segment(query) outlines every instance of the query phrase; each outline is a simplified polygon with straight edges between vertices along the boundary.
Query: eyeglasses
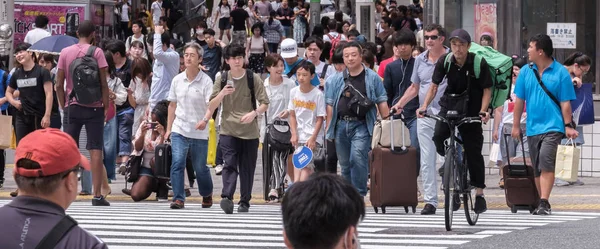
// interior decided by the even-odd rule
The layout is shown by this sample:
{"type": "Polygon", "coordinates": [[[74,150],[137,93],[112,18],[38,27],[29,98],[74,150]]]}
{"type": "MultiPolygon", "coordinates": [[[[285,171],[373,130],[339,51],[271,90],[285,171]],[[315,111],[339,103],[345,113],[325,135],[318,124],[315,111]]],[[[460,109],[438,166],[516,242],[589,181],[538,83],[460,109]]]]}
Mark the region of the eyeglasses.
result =
{"type": "Polygon", "coordinates": [[[424,40],[429,40],[427,39],[436,40],[440,37],[436,35],[428,36],[425,35],[424,38],[424,40]]]}
{"type": "Polygon", "coordinates": [[[589,73],[590,69],[589,67],[587,70],[584,70],[584,68],[580,66],[578,66],[579,70],[581,70],[584,75],[588,73],[589,73]]]}
{"type": "Polygon", "coordinates": [[[63,173],[62,179],[66,178],[71,172],[76,172],[78,178],[80,178],[81,173],[83,169],[81,166],[78,165],[68,171],[63,173]]]}

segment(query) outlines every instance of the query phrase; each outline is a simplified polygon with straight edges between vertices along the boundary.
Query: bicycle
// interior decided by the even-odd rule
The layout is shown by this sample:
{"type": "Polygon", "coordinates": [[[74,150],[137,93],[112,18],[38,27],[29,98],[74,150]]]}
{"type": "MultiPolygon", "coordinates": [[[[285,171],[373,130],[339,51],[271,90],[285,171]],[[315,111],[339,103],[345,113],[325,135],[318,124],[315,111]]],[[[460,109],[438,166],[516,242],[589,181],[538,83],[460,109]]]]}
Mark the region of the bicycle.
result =
{"type": "MultiPolygon", "coordinates": [[[[464,156],[461,164],[457,153],[457,143],[462,145],[462,141],[456,136],[456,128],[464,124],[471,123],[481,123],[481,117],[466,117],[462,118],[456,111],[447,111],[446,118],[436,115],[428,114],[422,110],[419,114],[437,121],[448,124],[450,132],[449,142],[446,145],[446,153],[445,158],[443,180],[445,200],[445,227],[448,232],[452,230],[453,211],[458,211],[461,203],[459,198],[461,194],[464,205],[465,215],[469,225],[473,226],[477,223],[479,215],[474,210],[476,192],[474,187],[470,186],[468,181],[469,177],[467,167],[466,157],[464,156]]],[[[485,115],[485,113],[479,113],[480,115],[485,115]]]]}

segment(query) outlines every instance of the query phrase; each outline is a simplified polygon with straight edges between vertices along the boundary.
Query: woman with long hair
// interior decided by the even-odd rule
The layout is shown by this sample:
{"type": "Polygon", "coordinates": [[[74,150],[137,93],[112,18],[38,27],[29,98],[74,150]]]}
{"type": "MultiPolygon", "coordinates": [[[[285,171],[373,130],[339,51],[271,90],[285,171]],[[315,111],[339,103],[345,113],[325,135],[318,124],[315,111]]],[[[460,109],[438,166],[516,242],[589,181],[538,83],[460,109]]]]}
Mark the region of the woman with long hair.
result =
{"type": "Polygon", "coordinates": [[[270,53],[277,53],[277,51],[279,44],[285,37],[284,33],[284,29],[279,20],[276,20],[277,13],[271,10],[269,19],[264,24],[264,35],[267,41],[268,46],[270,53]]]}
{"type": "Polygon", "coordinates": [[[104,157],[103,161],[106,169],[108,180],[116,180],[115,165],[117,154],[117,149],[118,127],[116,115],[116,105],[122,105],[127,99],[127,91],[120,78],[116,76],[116,69],[112,52],[106,50],[104,53],[108,66],[107,80],[109,91],[109,110],[106,115],[103,135],[104,145],[104,157]]]}
{"type": "Polygon", "coordinates": [[[309,13],[307,9],[305,8],[303,0],[298,0],[297,5],[293,10],[296,17],[293,22],[294,29],[293,36],[294,34],[294,39],[299,45],[303,45],[304,39],[308,25],[308,15],[309,13]]]}
{"type": "Polygon", "coordinates": [[[252,36],[247,39],[246,48],[246,56],[248,64],[248,68],[252,70],[254,73],[261,74],[264,72],[264,64],[265,58],[269,53],[267,41],[263,36],[264,29],[262,23],[257,23],[252,26],[252,36]]]}
{"type": "Polygon", "coordinates": [[[287,107],[290,100],[290,90],[295,87],[295,82],[282,75],[284,68],[284,59],[278,54],[273,53],[265,58],[265,67],[270,75],[264,82],[265,89],[270,100],[269,107],[265,114],[266,115],[264,124],[260,124],[263,128],[261,134],[263,134],[263,169],[270,173],[263,179],[265,187],[265,199],[269,202],[278,202],[283,193],[283,183],[286,175],[287,159],[290,151],[274,151],[267,144],[266,138],[268,134],[267,127],[275,122],[276,120],[286,122],[288,115],[287,107]]]}
{"type": "Polygon", "coordinates": [[[222,0],[218,5],[217,11],[215,17],[213,24],[218,22],[218,26],[220,30],[220,33],[219,40],[223,40],[223,34],[225,34],[228,39],[229,43],[231,43],[231,39],[230,28],[231,30],[230,16],[232,9],[228,2],[228,0],[222,0]]]}
{"type": "Polygon", "coordinates": [[[149,100],[152,78],[152,69],[148,60],[142,58],[138,58],[133,60],[131,70],[132,82],[128,90],[128,97],[130,105],[135,109],[134,117],[133,130],[133,134],[135,134],[137,129],[142,121],[149,100]]]}
{"type": "Polygon", "coordinates": [[[58,106],[58,100],[56,96],[56,92],[54,88],[56,72],[57,68],[56,69],[57,64],[54,55],[46,53],[39,55],[39,59],[38,64],[45,69],[49,71],[51,76],[51,80],[53,84],[53,100],[51,116],[50,127],[52,128],[61,129],[62,123],[61,117],[58,106]]]}

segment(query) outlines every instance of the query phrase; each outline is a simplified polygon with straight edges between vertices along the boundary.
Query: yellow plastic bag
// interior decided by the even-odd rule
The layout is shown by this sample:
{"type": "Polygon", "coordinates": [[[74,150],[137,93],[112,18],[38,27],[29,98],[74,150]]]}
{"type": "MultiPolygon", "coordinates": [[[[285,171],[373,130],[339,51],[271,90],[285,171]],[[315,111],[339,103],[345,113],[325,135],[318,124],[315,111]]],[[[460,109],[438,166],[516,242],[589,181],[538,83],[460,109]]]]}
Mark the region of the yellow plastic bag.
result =
{"type": "Polygon", "coordinates": [[[216,165],[216,161],[217,141],[217,134],[215,125],[215,121],[216,120],[212,119],[209,122],[209,131],[208,146],[207,161],[207,165],[217,166],[216,165]]]}

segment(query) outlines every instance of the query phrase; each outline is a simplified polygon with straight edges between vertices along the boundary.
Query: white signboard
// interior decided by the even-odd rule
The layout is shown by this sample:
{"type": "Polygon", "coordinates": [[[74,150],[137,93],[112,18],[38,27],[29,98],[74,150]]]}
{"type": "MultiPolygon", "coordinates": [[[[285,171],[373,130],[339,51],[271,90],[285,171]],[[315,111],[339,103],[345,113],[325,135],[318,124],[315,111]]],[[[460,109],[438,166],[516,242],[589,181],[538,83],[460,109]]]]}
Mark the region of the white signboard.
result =
{"type": "Polygon", "coordinates": [[[576,23],[547,23],[547,35],[552,39],[553,43],[553,47],[556,49],[576,49],[576,23]]]}

